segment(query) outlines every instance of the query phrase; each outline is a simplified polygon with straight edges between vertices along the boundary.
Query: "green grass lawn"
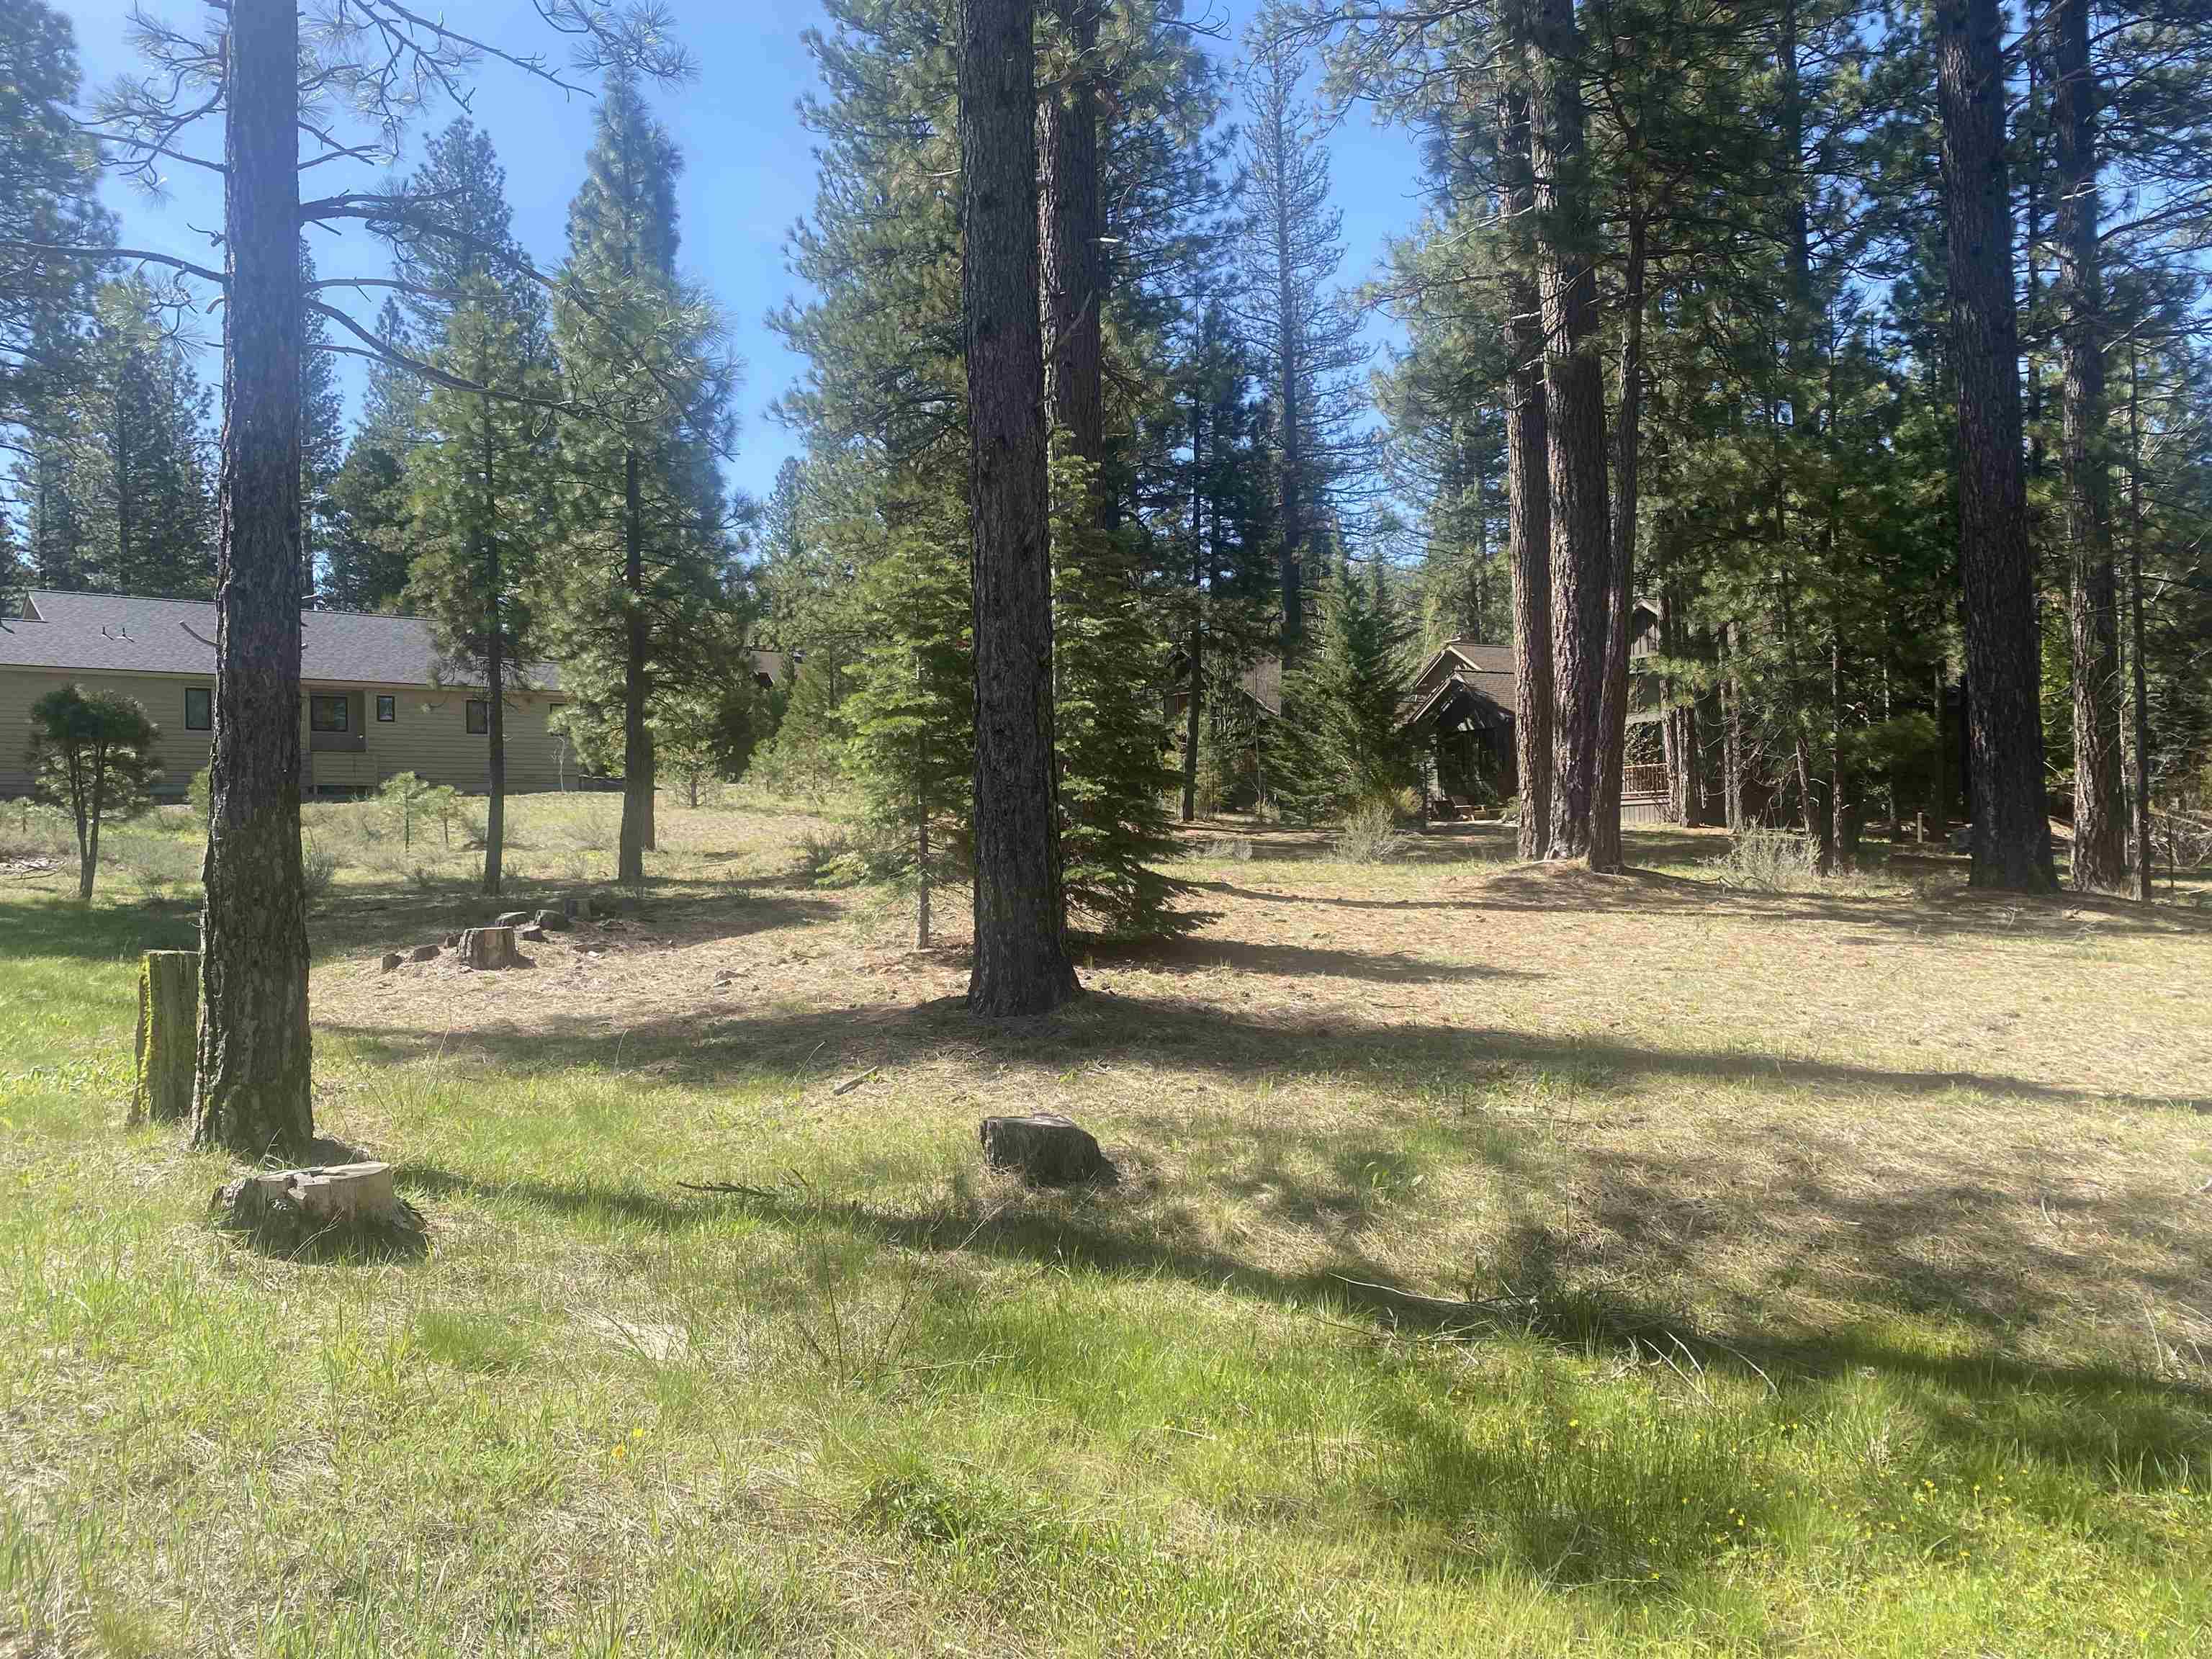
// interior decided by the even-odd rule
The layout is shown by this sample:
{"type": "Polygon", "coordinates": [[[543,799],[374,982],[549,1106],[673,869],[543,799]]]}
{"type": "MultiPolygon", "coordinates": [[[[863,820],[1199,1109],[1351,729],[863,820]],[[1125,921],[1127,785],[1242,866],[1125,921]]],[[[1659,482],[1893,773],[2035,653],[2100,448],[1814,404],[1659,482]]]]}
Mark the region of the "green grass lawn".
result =
{"type": "MultiPolygon", "coordinates": [[[[1431,835],[1395,865],[1343,866],[1304,839],[1258,829],[1200,837],[1184,873],[1210,924],[1172,948],[1090,951],[1084,1000],[1050,1021],[984,1029],[960,1012],[961,940],[915,953],[896,910],[799,873],[821,822],[759,805],[665,813],[652,896],[615,927],[550,941],[511,975],[373,963],[466,914],[467,852],[399,850],[364,808],[314,808],[310,832],[340,863],[315,915],[318,1126],[392,1162],[433,1231],[426,1260],[319,1264],[270,1260],[209,1229],[205,1205],[228,1166],[125,1119],[136,953],[191,943],[189,888],[119,864],[89,911],[59,896],[68,871],[0,884],[0,1654],[2204,1654],[2212,1606],[2212,934],[2199,912],[1974,900],[1923,870],[1807,893],[1736,892],[1710,880],[1711,838],[1631,837],[1643,874],[1613,881],[1512,866],[1496,831],[1431,835]],[[975,1119],[1009,1105],[1067,1109],[1100,1133],[1121,1179],[1071,1194],[1032,1193],[981,1170],[975,1119]]],[[[550,895],[612,865],[609,800],[519,804],[520,887],[550,895]]]]}

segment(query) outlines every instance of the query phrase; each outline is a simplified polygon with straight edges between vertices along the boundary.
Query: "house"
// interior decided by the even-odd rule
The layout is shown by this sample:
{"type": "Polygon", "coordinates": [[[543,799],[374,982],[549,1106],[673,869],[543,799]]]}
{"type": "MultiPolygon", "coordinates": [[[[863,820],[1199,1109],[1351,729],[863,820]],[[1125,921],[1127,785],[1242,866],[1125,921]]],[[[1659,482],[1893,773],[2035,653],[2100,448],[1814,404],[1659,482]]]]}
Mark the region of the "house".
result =
{"type": "MultiPolygon", "coordinates": [[[[483,690],[445,672],[427,621],[418,617],[312,611],[302,614],[301,740],[303,794],[362,794],[404,770],[469,793],[488,789],[489,707],[483,690]]],[[[0,798],[27,793],[32,781],[24,759],[32,703],[64,684],[122,693],[139,701],[159,729],[160,795],[181,799],[194,773],[207,764],[213,726],[217,608],[213,604],[112,594],[34,591],[0,616],[0,798]]],[[[507,690],[504,721],[507,788],[517,793],[558,789],[577,781],[578,766],[565,738],[549,729],[549,717],[562,701],[553,667],[532,664],[526,689],[507,690]]]]}
{"type": "MultiPolygon", "coordinates": [[[[1455,638],[1434,652],[1417,672],[1406,722],[1429,767],[1431,797],[1446,817],[1510,800],[1519,792],[1515,732],[1518,684],[1513,647],[1455,638]]],[[[1671,794],[1658,732],[1664,714],[1656,684],[1638,665],[1658,650],[1658,610],[1650,601],[1637,602],[1630,646],[1631,690],[1622,781],[1622,823],[1664,823],[1672,817],[1671,794]]]]}

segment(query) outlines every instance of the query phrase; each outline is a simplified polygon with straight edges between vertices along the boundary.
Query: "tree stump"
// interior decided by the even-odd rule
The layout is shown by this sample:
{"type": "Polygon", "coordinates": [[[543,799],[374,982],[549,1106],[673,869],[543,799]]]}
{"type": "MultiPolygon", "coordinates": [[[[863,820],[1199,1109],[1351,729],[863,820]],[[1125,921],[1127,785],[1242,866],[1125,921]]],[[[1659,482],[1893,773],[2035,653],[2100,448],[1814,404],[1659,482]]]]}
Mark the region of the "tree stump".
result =
{"type": "Polygon", "coordinates": [[[536,923],[539,927],[550,931],[563,932],[573,931],[573,923],[564,910],[544,909],[536,913],[536,923]]]}
{"type": "Polygon", "coordinates": [[[482,970],[503,969],[518,965],[521,959],[517,950],[515,930],[512,927],[492,927],[467,929],[462,935],[457,955],[467,966],[482,970]]]}
{"type": "Polygon", "coordinates": [[[196,1073],[199,953],[192,951],[159,951],[145,952],[142,965],[136,1049],[136,1079],[131,1112],[131,1121],[179,1121],[190,1117],[196,1073]]]}
{"type": "Polygon", "coordinates": [[[384,1162],[362,1162],[249,1174],[219,1188],[213,1201],[218,1227],[250,1235],[262,1248],[278,1253],[339,1255],[351,1249],[419,1256],[424,1248],[425,1229],[422,1216],[396,1194],[392,1168],[384,1162]]]}
{"type": "Polygon", "coordinates": [[[1109,1168],[1097,1141],[1072,1120],[1056,1113],[1037,1113],[1018,1116],[987,1117],[981,1121],[980,1138],[987,1163],[993,1168],[1014,1170],[1032,1182],[1058,1185],[1091,1179],[1109,1168]]]}

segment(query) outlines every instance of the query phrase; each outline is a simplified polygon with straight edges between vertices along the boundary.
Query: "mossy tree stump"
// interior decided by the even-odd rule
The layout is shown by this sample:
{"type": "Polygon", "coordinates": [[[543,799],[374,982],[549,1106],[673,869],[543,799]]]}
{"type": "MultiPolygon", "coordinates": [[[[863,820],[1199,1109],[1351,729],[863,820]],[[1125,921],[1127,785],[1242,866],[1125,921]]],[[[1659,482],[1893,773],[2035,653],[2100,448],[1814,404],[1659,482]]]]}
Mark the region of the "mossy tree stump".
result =
{"type": "Polygon", "coordinates": [[[191,1110],[197,1060],[199,955],[195,951],[155,951],[144,953],[140,979],[132,1121],[179,1121],[188,1119],[191,1110]]]}

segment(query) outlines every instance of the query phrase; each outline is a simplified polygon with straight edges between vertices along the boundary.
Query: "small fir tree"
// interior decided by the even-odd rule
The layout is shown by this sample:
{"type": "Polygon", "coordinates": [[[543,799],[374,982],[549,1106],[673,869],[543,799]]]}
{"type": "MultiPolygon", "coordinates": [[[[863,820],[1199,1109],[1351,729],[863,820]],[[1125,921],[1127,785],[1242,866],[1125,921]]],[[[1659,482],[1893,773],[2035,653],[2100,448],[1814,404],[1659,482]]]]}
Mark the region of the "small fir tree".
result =
{"type": "Polygon", "coordinates": [[[1333,572],[1323,586],[1319,629],[1285,678],[1283,737],[1277,745],[1275,792],[1289,811],[1312,822],[1334,822],[1359,809],[1395,803],[1401,791],[1415,783],[1415,757],[1401,723],[1411,685],[1407,652],[1412,633],[1401,619],[1380,561],[1364,582],[1348,571],[1333,572]]]}
{"type": "Polygon", "coordinates": [[[1145,937],[1187,931],[1197,920],[1173,910],[1175,899],[1188,889],[1158,867],[1175,852],[1166,800],[1179,781],[1166,761],[1172,738],[1158,692],[1169,678],[1172,647],[1149,612],[1137,579],[1138,564],[1123,538],[1099,529],[1093,465],[1060,450],[1051,460],[1053,575],[1054,605],[1054,730],[1063,886],[1068,906],[1111,937],[1145,937]]]}
{"type": "MultiPolygon", "coordinates": [[[[848,763],[861,795],[866,836],[860,857],[869,873],[915,896],[917,949],[930,946],[933,892],[939,887],[969,881],[974,713],[971,598],[965,540],[951,504],[940,500],[927,506],[902,501],[895,512],[906,521],[892,534],[888,556],[872,561],[862,582],[870,640],[851,676],[854,689],[837,714],[850,725],[848,763]]],[[[801,707],[795,695],[785,730],[789,732],[801,707]]]]}

